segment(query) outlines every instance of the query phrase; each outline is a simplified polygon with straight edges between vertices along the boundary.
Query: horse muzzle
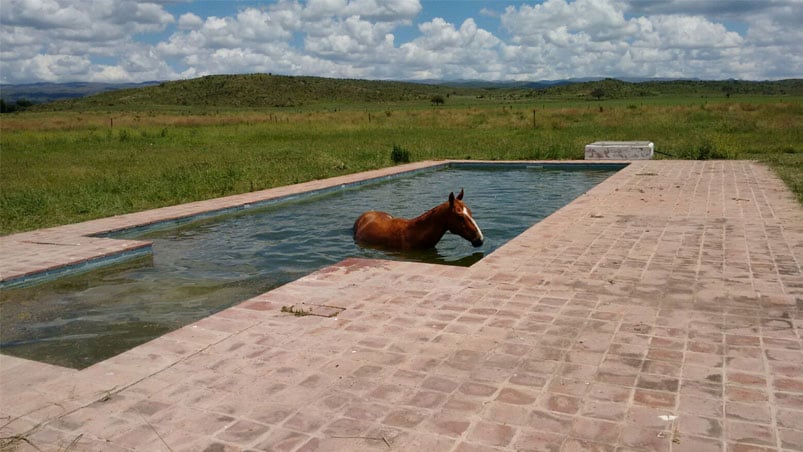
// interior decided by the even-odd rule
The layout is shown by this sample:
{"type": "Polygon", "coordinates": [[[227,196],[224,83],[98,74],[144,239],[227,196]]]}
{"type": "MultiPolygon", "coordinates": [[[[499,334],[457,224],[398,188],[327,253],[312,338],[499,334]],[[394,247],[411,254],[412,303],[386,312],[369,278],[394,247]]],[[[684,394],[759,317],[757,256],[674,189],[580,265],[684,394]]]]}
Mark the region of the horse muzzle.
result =
{"type": "Polygon", "coordinates": [[[483,245],[484,241],[485,240],[481,237],[477,239],[471,241],[471,244],[475,247],[479,247],[483,245]]]}

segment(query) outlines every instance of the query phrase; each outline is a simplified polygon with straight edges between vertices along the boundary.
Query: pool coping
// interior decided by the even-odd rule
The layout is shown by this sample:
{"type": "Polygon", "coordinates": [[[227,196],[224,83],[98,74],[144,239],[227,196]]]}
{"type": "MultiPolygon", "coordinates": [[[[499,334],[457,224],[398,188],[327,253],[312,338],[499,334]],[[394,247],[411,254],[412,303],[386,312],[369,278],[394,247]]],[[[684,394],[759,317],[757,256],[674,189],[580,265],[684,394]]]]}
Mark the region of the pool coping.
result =
{"type": "MultiPolygon", "coordinates": [[[[635,161],[470,267],[462,267],[350,258],[79,371],[0,354],[0,436],[23,448],[99,450],[203,450],[207,447],[262,450],[512,450],[527,448],[669,450],[800,450],[803,446],[803,339],[803,208],[775,174],[762,164],[746,161],[635,161]],[[342,308],[338,316],[291,316],[280,312],[286,306],[342,308]]],[[[107,224],[100,220],[30,233],[26,240],[45,242],[38,260],[74,258],[63,249],[107,224]]],[[[103,238],[91,238],[92,251],[117,246],[103,238]]],[[[404,170],[404,165],[370,174],[404,170]]]]}

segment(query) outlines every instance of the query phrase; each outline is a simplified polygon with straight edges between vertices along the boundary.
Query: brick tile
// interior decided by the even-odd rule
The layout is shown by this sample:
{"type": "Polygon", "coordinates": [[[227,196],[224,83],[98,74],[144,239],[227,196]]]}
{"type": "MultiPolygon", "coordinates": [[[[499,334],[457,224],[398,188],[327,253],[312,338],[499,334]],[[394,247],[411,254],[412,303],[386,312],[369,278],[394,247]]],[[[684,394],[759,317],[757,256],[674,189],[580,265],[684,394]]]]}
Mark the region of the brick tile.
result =
{"type": "Polygon", "coordinates": [[[436,414],[424,423],[423,428],[436,434],[452,437],[461,437],[463,434],[469,427],[471,423],[467,420],[455,414],[446,412],[436,414]]]}
{"type": "Polygon", "coordinates": [[[485,421],[481,421],[472,427],[467,436],[469,440],[478,442],[486,445],[502,447],[507,446],[511,441],[516,432],[516,430],[510,426],[485,421]]]}
{"type": "Polygon", "coordinates": [[[786,408],[796,409],[799,410],[803,410],[803,398],[800,394],[784,393],[777,392],[773,394],[776,405],[786,408]]]}
{"type": "Polygon", "coordinates": [[[544,386],[547,381],[547,377],[540,375],[521,372],[517,372],[512,375],[509,380],[511,384],[533,388],[540,388],[544,386]]]}
{"type": "Polygon", "coordinates": [[[638,377],[636,385],[638,388],[674,392],[678,390],[679,382],[677,378],[666,377],[653,375],[642,374],[638,377]]]}
{"type": "Polygon", "coordinates": [[[764,402],[768,401],[769,397],[765,391],[756,387],[757,388],[748,388],[728,385],[725,389],[725,396],[727,400],[738,402],[764,402]]]}
{"type": "Polygon", "coordinates": [[[730,401],[725,403],[725,414],[728,419],[742,420],[751,422],[768,424],[772,422],[772,417],[770,411],[770,405],[767,403],[749,402],[751,403],[731,402],[730,401]]]}
{"type": "Polygon", "coordinates": [[[776,444],[776,436],[772,429],[765,425],[730,420],[726,420],[726,437],[729,441],[737,443],[746,443],[767,446],[772,446],[776,444]]]}
{"type": "Polygon", "coordinates": [[[695,397],[722,399],[723,395],[723,389],[721,383],[720,385],[707,382],[691,381],[684,381],[681,382],[680,395],[697,396],[695,397]]]}
{"type": "Polygon", "coordinates": [[[721,452],[725,450],[724,445],[721,439],[708,438],[685,435],[681,435],[673,440],[672,451],[683,452],[721,452]]]}
{"type": "Polygon", "coordinates": [[[423,408],[436,408],[443,404],[447,397],[445,394],[432,391],[419,391],[410,399],[403,404],[423,408]]]}
{"type": "Polygon", "coordinates": [[[566,378],[553,378],[547,386],[547,390],[550,392],[576,396],[581,396],[586,393],[590,385],[588,381],[570,379],[566,378]]]}
{"type": "MultiPolygon", "coordinates": [[[[455,452],[492,452],[496,451],[505,450],[499,448],[486,445],[473,443],[462,442],[455,447],[457,448],[451,449],[455,452]]],[[[444,448],[440,450],[450,450],[448,449],[444,448]]],[[[435,450],[434,448],[429,450],[435,450]]]]}
{"type": "Polygon", "coordinates": [[[561,450],[568,452],[584,452],[588,451],[593,452],[612,452],[616,449],[614,446],[607,444],[602,444],[576,438],[568,438],[565,442],[561,450]]]}
{"type": "Polygon", "coordinates": [[[430,376],[425,379],[422,384],[422,387],[426,389],[447,393],[451,393],[453,391],[458,387],[458,383],[452,380],[445,378],[437,376],[430,376]]]}
{"type": "Polygon", "coordinates": [[[757,347],[761,345],[760,337],[756,336],[750,336],[734,334],[726,334],[725,339],[726,344],[730,346],[744,346],[757,347]]]}
{"type": "Polygon", "coordinates": [[[256,439],[269,430],[268,426],[244,420],[239,420],[215,435],[215,437],[228,442],[243,444],[247,444],[256,439]]]}
{"type": "Polygon", "coordinates": [[[531,451],[554,452],[559,452],[566,436],[554,433],[528,429],[520,431],[514,440],[512,446],[515,450],[525,452],[531,451]]]}
{"type": "Polygon", "coordinates": [[[414,393],[414,388],[398,384],[383,384],[370,391],[367,395],[369,398],[378,402],[391,403],[398,403],[410,398],[414,393]]]}
{"type": "Polygon", "coordinates": [[[680,394],[678,406],[680,412],[694,414],[706,417],[711,417],[718,418],[723,416],[723,404],[721,399],[714,399],[706,397],[699,397],[692,395],[688,395],[680,394]]]}
{"type": "Polygon", "coordinates": [[[272,424],[278,424],[282,422],[295,412],[296,407],[285,405],[272,405],[264,407],[260,406],[253,408],[248,416],[248,418],[261,423],[272,424]]]}
{"type": "Polygon", "coordinates": [[[496,387],[480,383],[472,382],[467,382],[460,385],[459,392],[468,396],[483,397],[488,397],[496,393],[497,389],[496,387]]]}
{"type": "Polygon", "coordinates": [[[650,429],[667,430],[671,425],[671,421],[666,420],[665,416],[673,414],[672,410],[661,408],[650,407],[638,405],[633,405],[629,409],[625,419],[626,424],[645,429],[650,429]]]}
{"type": "Polygon", "coordinates": [[[715,438],[721,438],[723,431],[722,423],[718,419],[692,415],[680,415],[677,420],[677,428],[682,438],[688,435],[715,438]]]}
{"type": "Polygon", "coordinates": [[[593,418],[617,421],[623,419],[627,412],[629,406],[625,403],[620,403],[589,399],[584,399],[579,414],[593,418]]]}
{"type": "Polygon", "coordinates": [[[722,368],[716,367],[699,366],[688,364],[683,367],[682,374],[682,378],[685,380],[694,380],[706,383],[719,384],[723,382],[723,372],[722,368]]]}
{"type": "Polygon", "coordinates": [[[752,444],[738,443],[729,442],[727,445],[727,452],[773,452],[777,451],[777,448],[771,447],[760,446],[752,444]]]}
{"type": "Polygon", "coordinates": [[[528,425],[528,420],[533,407],[522,405],[514,405],[498,402],[492,402],[485,405],[485,409],[483,412],[483,418],[489,421],[518,426],[528,425]]]}
{"type": "Polygon", "coordinates": [[[778,429],[781,445],[785,448],[791,450],[799,450],[803,449],[803,431],[799,430],[795,430],[783,428],[778,429]]]}
{"type": "Polygon", "coordinates": [[[611,444],[615,443],[621,429],[620,424],[599,419],[594,419],[582,417],[577,417],[572,426],[571,436],[593,442],[611,444]]]}
{"type": "Polygon", "coordinates": [[[537,430],[546,431],[561,434],[569,434],[573,420],[573,417],[560,413],[543,411],[539,410],[533,410],[530,415],[529,426],[537,430]]]}
{"type": "Polygon", "coordinates": [[[794,393],[803,394],[803,378],[789,378],[780,377],[772,379],[772,385],[774,389],[778,391],[794,393]]]}
{"type": "Polygon", "coordinates": [[[313,411],[303,411],[295,414],[289,418],[283,423],[283,427],[310,434],[314,433],[328,421],[327,417],[320,413],[313,411]]]}
{"type": "Polygon", "coordinates": [[[634,394],[634,402],[651,407],[664,407],[671,408],[675,406],[676,398],[675,393],[648,390],[637,388],[634,394]]]}
{"type": "Polygon", "coordinates": [[[594,399],[615,402],[625,402],[629,400],[633,390],[631,388],[599,382],[593,382],[590,386],[587,392],[587,397],[594,399]]]}
{"type": "Polygon", "coordinates": [[[671,433],[661,429],[654,429],[650,428],[646,429],[627,425],[623,427],[621,435],[619,439],[619,443],[627,448],[635,450],[645,450],[659,452],[665,452],[670,450],[671,438],[671,433]]]}
{"type": "Polygon", "coordinates": [[[683,359],[683,353],[681,350],[658,348],[651,347],[648,351],[646,358],[650,360],[654,360],[674,362],[681,362],[683,359]]]}
{"type": "Polygon", "coordinates": [[[511,404],[522,405],[529,405],[535,402],[537,395],[523,390],[519,390],[511,388],[503,388],[499,393],[496,399],[498,401],[511,404]]]}
{"type": "Polygon", "coordinates": [[[411,409],[403,408],[391,411],[382,421],[382,423],[391,426],[406,428],[413,428],[423,421],[427,416],[427,412],[417,409],[411,409]]]}
{"type": "Polygon", "coordinates": [[[357,436],[368,430],[370,423],[367,421],[358,420],[344,417],[345,418],[339,418],[328,424],[321,430],[323,434],[329,437],[352,436],[357,436]]]}
{"type": "Polygon", "coordinates": [[[355,402],[347,406],[344,411],[344,415],[354,419],[366,421],[373,421],[382,418],[391,410],[390,406],[382,404],[366,402],[355,402]]]}
{"type": "Polygon", "coordinates": [[[682,368],[674,363],[664,361],[644,360],[642,368],[642,372],[652,374],[661,375],[667,377],[680,377],[682,368]]]}
{"type": "Polygon", "coordinates": [[[778,408],[776,411],[776,415],[778,419],[778,425],[784,427],[798,430],[803,431],[803,415],[799,412],[795,410],[791,410],[783,408],[778,408]]]}
{"type": "Polygon", "coordinates": [[[727,373],[727,383],[730,385],[753,386],[766,387],[766,379],[763,375],[737,371],[732,371],[727,373]]]}
{"type": "Polygon", "coordinates": [[[561,394],[547,393],[539,398],[539,403],[542,408],[551,411],[566,414],[574,414],[578,412],[580,407],[581,399],[579,398],[561,394]]]}

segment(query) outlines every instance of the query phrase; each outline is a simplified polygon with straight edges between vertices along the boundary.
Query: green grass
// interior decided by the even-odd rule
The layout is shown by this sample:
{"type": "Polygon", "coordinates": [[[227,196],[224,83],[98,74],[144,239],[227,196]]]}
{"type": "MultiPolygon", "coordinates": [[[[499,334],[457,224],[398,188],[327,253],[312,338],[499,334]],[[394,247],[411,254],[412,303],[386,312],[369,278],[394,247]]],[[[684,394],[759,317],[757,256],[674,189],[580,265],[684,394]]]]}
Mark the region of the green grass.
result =
{"type": "Polygon", "coordinates": [[[180,107],[147,105],[55,111],[40,110],[4,116],[0,125],[0,234],[5,234],[346,174],[393,165],[393,148],[408,152],[411,161],[434,159],[582,159],[585,144],[600,140],[654,140],[657,150],[681,158],[741,158],[761,160],[774,168],[803,203],[802,97],[749,95],[712,98],[674,96],[596,100],[569,98],[536,102],[523,96],[510,100],[511,90],[501,97],[480,97],[460,92],[449,95],[444,106],[430,106],[428,98],[393,102],[351,101],[335,107],[328,100],[298,108],[180,107]]]}

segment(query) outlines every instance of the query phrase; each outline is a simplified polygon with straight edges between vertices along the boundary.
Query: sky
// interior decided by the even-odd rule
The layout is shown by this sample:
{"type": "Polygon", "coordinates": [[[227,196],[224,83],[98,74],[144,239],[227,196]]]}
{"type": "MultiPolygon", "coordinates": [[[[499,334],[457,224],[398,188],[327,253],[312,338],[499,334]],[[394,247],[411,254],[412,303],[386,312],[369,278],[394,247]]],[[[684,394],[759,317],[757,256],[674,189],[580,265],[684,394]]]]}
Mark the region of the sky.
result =
{"type": "Polygon", "coordinates": [[[768,80],[803,77],[803,0],[552,0],[530,1],[494,0],[277,0],[271,1],[201,0],[0,0],[0,83],[73,82],[137,82],[185,79],[214,74],[264,73],[383,80],[452,80],[533,81],[591,77],[621,77],[768,80]]]}

